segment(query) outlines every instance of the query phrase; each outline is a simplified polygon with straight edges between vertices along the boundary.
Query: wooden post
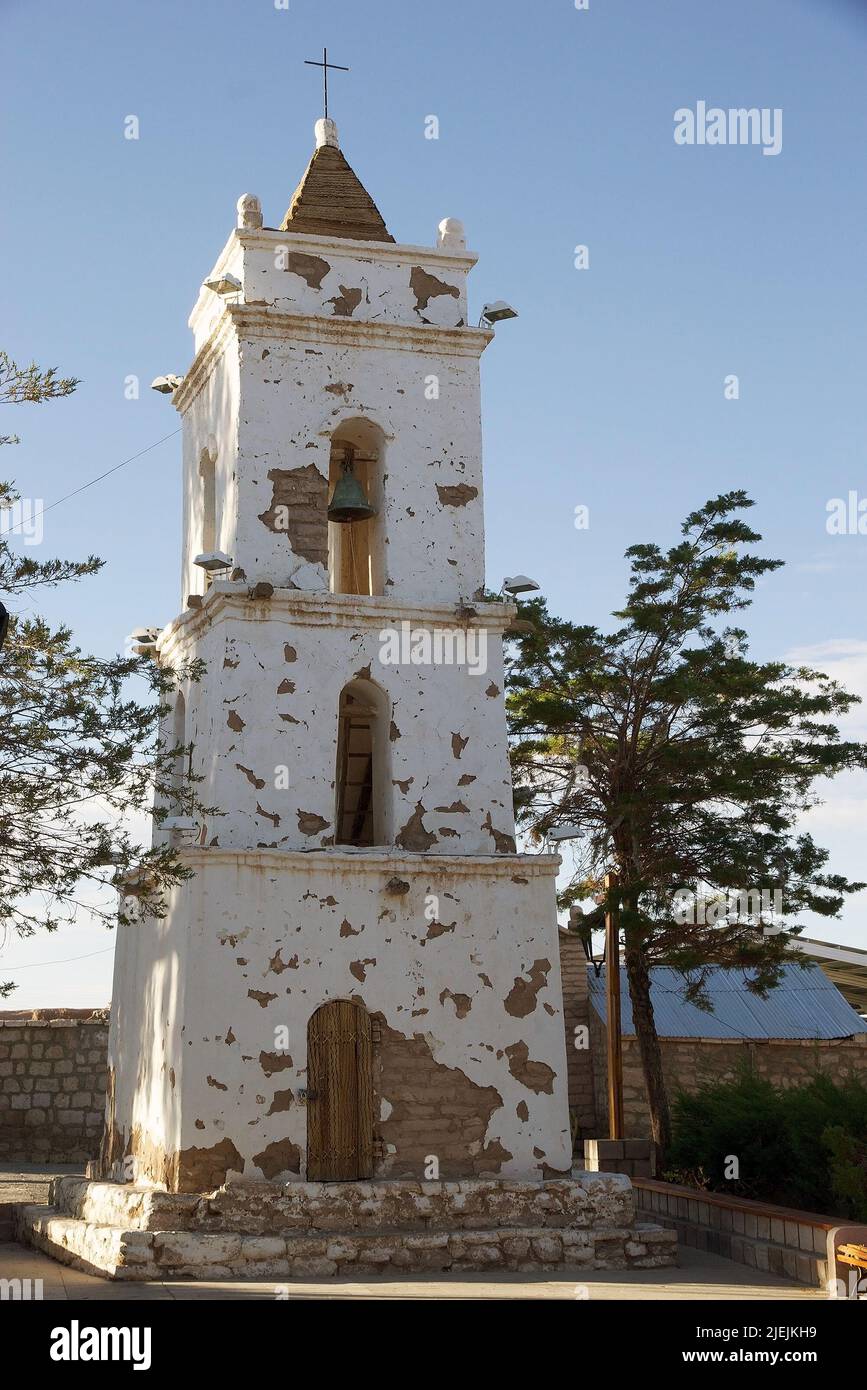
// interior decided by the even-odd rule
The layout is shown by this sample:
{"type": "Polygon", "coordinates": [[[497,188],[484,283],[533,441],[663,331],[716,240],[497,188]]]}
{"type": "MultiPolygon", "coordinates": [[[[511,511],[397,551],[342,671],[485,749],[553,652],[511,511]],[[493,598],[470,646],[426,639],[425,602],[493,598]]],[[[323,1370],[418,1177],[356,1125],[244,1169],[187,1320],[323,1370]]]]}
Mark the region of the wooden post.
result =
{"type": "MultiPolygon", "coordinates": [[[[609,1139],[622,1140],[624,1136],[621,1013],[619,928],[619,917],[616,908],[609,907],[605,920],[606,962],[607,1031],[608,1108],[609,1112],[609,1139]]],[[[615,873],[608,873],[605,879],[605,890],[609,892],[618,886],[615,873]]]]}

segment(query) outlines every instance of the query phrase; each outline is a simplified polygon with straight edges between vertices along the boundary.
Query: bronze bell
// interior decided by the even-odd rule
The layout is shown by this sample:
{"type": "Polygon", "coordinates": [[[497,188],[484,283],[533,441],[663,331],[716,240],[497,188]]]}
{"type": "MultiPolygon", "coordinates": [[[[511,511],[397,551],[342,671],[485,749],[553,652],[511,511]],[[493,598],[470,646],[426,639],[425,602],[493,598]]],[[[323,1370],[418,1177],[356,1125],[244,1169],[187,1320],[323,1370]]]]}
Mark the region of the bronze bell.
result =
{"type": "Polygon", "coordinates": [[[377,514],[377,509],[370,504],[366,497],[360,481],[354,476],[351,456],[343,464],[343,472],[335,487],[327,513],[328,521],[340,523],[348,523],[367,519],[377,514]]]}

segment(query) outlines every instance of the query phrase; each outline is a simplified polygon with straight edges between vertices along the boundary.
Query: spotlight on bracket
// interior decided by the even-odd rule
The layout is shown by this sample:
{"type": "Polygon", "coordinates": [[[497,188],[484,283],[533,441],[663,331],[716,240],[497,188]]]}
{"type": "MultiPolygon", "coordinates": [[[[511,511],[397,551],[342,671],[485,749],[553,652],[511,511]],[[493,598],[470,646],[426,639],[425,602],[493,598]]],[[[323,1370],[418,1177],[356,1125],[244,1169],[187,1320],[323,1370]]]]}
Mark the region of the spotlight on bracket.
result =
{"type": "Polygon", "coordinates": [[[242,291],[243,287],[241,280],[229,272],[222,272],[216,276],[203,282],[204,288],[221,295],[226,295],[242,291]]]}
{"type": "Polygon", "coordinates": [[[581,838],[584,832],[580,826],[570,824],[553,828],[547,832],[546,838],[553,843],[559,843],[565,841],[581,838]]]}
{"type": "Polygon", "coordinates": [[[166,374],[155,378],[151,383],[151,389],[163,394],[171,394],[179,388],[182,383],[184,378],[174,374],[166,374]]]}
{"type": "Polygon", "coordinates": [[[518,317],[518,312],[504,300],[499,300],[484,305],[481,316],[479,326],[490,326],[495,323],[518,317]]]}
{"type": "Polygon", "coordinates": [[[171,816],[162,821],[162,829],[178,834],[181,838],[189,839],[201,832],[201,824],[193,817],[176,816],[171,816]]]}
{"type": "Polygon", "coordinates": [[[513,596],[523,593],[540,590],[540,585],[535,581],[526,575],[520,574],[515,576],[505,578],[502,586],[501,591],[509,594],[513,596]]]}
{"type": "Polygon", "coordinates": [[[193,564],[211,574],[220,572],[231,568],[233,561],[232,557],[219,551],[201,553],[194,557],[193,564]]]}
{"type": "Polygon", "coordinates": [[[134,628],[128,639],[133,653],[140,656],[156,656],[157,641],[161,629],[157,627],[143,627],[134,628]]]}

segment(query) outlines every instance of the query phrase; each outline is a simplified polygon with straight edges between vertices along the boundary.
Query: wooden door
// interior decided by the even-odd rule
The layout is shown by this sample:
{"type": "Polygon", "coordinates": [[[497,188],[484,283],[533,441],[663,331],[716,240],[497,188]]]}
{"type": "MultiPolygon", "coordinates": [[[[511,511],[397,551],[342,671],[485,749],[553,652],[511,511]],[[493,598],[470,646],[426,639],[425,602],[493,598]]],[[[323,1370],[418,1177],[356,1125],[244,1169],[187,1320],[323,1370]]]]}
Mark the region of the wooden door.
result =
{"type": "Polygon", "coordinates": [[[307,1177],[309,1181],[348,1181],[370,1178],[373,1166],[373,1110],[371,1024],[369,1015],[362,1005],[346,1000],[335,1000],[320,1006],[308,1023],[307,1177]]]}

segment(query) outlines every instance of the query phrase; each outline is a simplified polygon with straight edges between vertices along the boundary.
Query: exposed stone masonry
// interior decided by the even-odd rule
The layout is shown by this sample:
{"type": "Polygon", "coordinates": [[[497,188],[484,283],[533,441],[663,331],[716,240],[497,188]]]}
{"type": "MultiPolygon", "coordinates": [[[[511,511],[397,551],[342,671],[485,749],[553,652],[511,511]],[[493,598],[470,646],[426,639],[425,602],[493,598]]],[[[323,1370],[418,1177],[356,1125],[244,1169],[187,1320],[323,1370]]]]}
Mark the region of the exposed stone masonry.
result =
{"type": "Polygon", "coordinates": [[[210,1194],[184,1195],[70,1178],[54,1181],[51,1206],[24,1206],[17,1215],[19,1236],[65,1262],[120,1278],[282,1278],[358,1277],[419,1271],[540,1270],[656,1268],[675,1263],[676,1235],[656,1225],[634,1223],[634,1195],[628,1179],[620,1175],[579,1173],[571,1179],[537,1183],[474,1180],[437,1183],[392,1182],[331,1184],[236,1182],[210,1194]]]}

